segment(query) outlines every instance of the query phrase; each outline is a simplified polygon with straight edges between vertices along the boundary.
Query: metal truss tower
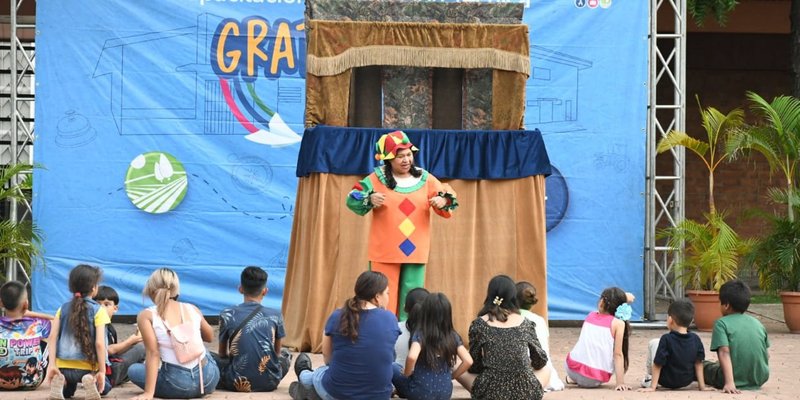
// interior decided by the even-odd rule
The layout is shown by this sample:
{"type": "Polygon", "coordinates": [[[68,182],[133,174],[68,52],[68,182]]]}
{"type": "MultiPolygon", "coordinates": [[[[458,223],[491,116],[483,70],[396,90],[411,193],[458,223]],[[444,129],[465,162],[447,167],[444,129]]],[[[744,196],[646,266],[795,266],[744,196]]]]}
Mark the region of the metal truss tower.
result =
{"type": "MultiPolygon", "coordinates": [[[[10,164],[33,164],[34,121],[34,88],[35,46],[33,42],[35,35],[35,16],[20,16],[19,12],[25,0],[10,0],[9,16],[4,16],[2,23],[8,27],[8,40],[0,41],[0,106],[0,168],[10,164]]],[[[12,221],[21,221],[31,217],[31,206],[27,201],[19,202],[12,199],[8,204],[0,204],[6,210],[5,217],[12,221]]],[[[9,259],[6,263],[6,279],[13,280],[29,281],[27,274],[17,261],[9,259]]],[[[20,177],[15,177],[13,183],[20,177]]]]}
{"type": "Polygon", "coordinates": [[[683,147],[678,147],[661,155],[657,161],[656,146],[659,139],[672,130],[685,131],[686,93],[686,74],[687,0],[650,0],[650,56],[648,120],[647,142],[645,256],[644,264],[645,296],[644,302],[646,317],[651,320],[664,319],[664,315],[657,315],[657,304],[659,300],[669,300],[683,295],[683,286],[675,271],[675,266],[681,255],[681,249],[666,246],[665,241],[656,238],[657,229],[674,226],[684,218],[685,208],[685,152],[683,147]]]}

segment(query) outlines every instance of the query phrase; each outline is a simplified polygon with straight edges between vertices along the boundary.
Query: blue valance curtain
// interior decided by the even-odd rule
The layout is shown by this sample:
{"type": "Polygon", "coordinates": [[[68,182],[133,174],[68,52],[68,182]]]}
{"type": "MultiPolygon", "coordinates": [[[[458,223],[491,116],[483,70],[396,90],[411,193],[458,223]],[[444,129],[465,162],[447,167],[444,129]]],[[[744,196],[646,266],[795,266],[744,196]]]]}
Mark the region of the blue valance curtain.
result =
{"type": "MultiPolygon", "coordinates": [[[[550,176],[550,163],[540,130],[487,131],[434,130],[429,129],[404,129],[410,139],[420,151],[415,158],[417,165],[427,170],[440,179],[488,180],[495,179],[515,179],[539,175],[550,176]]],[[[374,144],[380,136],[395,129],[339,127],[319,125],[305,130],[297,163],[297,177],[305,177],[312,173],[328,173],[340,175],[368,175],[377,164],[374,158],[374,144]]]]}

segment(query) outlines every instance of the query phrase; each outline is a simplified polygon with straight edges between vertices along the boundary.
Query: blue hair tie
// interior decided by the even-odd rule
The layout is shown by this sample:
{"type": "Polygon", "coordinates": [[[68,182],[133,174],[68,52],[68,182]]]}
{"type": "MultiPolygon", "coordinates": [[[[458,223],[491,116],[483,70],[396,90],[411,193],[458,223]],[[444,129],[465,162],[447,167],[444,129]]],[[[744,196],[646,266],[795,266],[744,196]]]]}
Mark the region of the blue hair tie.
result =
{"type": "Polygon", "coordinates": [[[632,313],[632,307],[628,304],[626,303],[619,305],[615,313],[615,317],[623,321],[627,321],[631,319],[632,313]]]}

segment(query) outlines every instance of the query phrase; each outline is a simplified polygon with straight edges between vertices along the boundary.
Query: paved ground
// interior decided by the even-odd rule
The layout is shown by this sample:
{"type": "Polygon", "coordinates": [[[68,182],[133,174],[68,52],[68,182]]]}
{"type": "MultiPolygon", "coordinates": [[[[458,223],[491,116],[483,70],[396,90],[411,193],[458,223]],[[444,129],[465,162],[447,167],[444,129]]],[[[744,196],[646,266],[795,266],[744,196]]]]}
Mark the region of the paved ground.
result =
{"type": "MultiPolygon", "coordinates": [[[[771,399],[792,400],[800,398],[800,373],[800,335],[789,334],[785,326],[777,320],[782,320],[781,305],[756,305],[751,308],[767,327],[771,340],[770,356],[771,378],[759,392],[749,392],[739,395],[730,395],[714,391],[698,392],[695,387],[678,391],[659,391],[655,393],[621,392],[613,392],[613,385],[609,384],[597,389],[578,389],[570,386],[564,391],[545,394],[546,400],[569,399],[670,399],[676,397],[694,399],[771,399]]],[[[664,330],[635,327],[632,335],[630,368],[625,382],[637,387],[644,373],[644,369],[647,341],[663,334],[664,330]]],[[[577,339],[580,329],[573,327],[551,328],[551,351],[557,368],[563,380],[563,364],[566,354],[577,339]]],[[[208,399],[289,399],[288,392],[289,384],[296,379],[291,371],[275,392],[250,394],[218,391],[206,397],[208,399]]],[[[4,400],[33,399],[45,399],[47,395],[46,387],[33,392],[0,392],[0,397],[4,400]]],[[[111,390],[109,398],[128,399],[142,391],[130,383],[111,390]]],[[[456,383],[453,399],[469,399],[469,394],[456,383]]],[[[699,333],[707,350],[710,343],[710,333],[699,333]]],[[[130,327],[118,326],[121,336],[130,331],[130,327]]],[[[321,356],[316,354],[313,358],[315,365],[321,365],[321,356]]],[[[80,388],[75,398],[81,399],[83,394],[80,388]]],[[[712,352],[708,358],[716,357],[712,352]]]]}

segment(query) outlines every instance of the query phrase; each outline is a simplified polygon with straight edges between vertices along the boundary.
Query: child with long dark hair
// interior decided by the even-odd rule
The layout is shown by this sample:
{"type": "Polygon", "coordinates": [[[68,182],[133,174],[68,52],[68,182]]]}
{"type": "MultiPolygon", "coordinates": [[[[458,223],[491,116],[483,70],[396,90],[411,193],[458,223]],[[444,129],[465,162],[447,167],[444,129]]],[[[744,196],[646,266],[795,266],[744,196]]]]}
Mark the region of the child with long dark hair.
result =
{"type": "Polygon", "coordinates": [[[628,347],[630,332],[631,307],[628,303],[633,302],[633,295],[625,292],[617,287],[611,287],[603,291],[598,302],[597,309],[589,314],[583,324],[578,341],[572,351],[568,353],[566,361],[567,383],[574,383],[581,387],[590,388],[597,387],[611,380],[612,374],[616,376],[616,383],[615,390],[626,391],[631,389],[624,381],[624,376],[629,364],[628,353],[628,347]]]}
{"type": "Polygon", "coordinates": [[[334,311],[326,322],[322,344],[322,353],[326,365],[313,370],[310,358],[306,353],[299,354],[295,362],[295,371],[299,382],[293,382],[289,388],[289,394],[294,399],[320,398],[324,400],[346,399],[359,400],[389,399],[392,392],[392,363],[394,359],[394,347],[399,331],[395,314],[384,309],[389,302],[389,281],[383,273],[372,271],[365,271],[359,275],[355,285],[355,296],[346,300],[343,307],[334,311]]]}
{"type": "Polygon", "coordinates": [[[52,323],[49,345],[49,364],[46,376],[50,384],[50,399],[62,400],[73,396],[80,381],[83,385],[87,400],[96,400],[110,391],[112,386],[106,373],[107,357],[105,325],[111,322],[105,309],[92,299],[97,292],[102,273],[100,268],[81,263],[70,271],[68,283],[72,298],[59,308],[52,323]]]}
{"type": "Polygon", "coordinates": [[[416,400],[448,400],[452,394],[452,380],[462,375],[472,364],[472,358],[464,346],[461,338],[453,328],[451,304],[443,293],[432,293],[424,299],[419,310],[420,317],[418,327],[412,335],[411,344],[404,369],[399,364],[395,364],[393,382],[400,397],[416,400]],[[457,359],[461,360],[459,366],[451,373],[457,359]]]}
{"type": "Polygon", "coordinates": [[[429,294],[428,290],[424,288],[415,288],[410,291],[406,297],[404,307],[405,314],[408,318],[404,321],[397,322],[401,333],[395,344],[395,363],[404,366],[407,358],[412,339],[412,334],[416,329],[419,324],[421,314],[420,311],[422,303],[429,294]]]}
{"type": "Polygon", "coordinates": [[[547,364],[547,355],[541,346],[537,337],[534,323],[521,315],[517,303],[515,282],[507,275],[498,275],[490,280],[483,306],[469,328],[470,354],[474,362],[468,373],[462,375],[458,380],[472,395],[473,399],[521,400],[542,399],[543,389],[533,371],[541,369],[547,364]]]}

